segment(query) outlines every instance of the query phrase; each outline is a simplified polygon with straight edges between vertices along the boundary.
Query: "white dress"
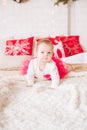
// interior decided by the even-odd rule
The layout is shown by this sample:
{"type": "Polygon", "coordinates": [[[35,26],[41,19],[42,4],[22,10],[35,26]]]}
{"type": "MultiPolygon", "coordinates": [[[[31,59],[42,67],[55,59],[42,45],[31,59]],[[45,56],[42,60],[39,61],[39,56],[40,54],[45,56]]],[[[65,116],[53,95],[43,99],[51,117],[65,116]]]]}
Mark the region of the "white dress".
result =
{"type": "Polygon", "coordinates": [[[56,88],[54,87],[58,87],[60,78],[59,77],[58,69],[57,68],[54,61],[52,61],[46,64],[46,66],[44,70],[45,71],[42,71],[39,69],[38,60],[37,58],[33,59],[32,59],[29,64],[27,72],[27,77],[28,85],[33,85],[35,80],[35,76],[37,79],[37,80],[41,81],[39,80],[47,80],[44,76],[48,74],[50,74],[52,82],[52,83],[51,87],[56,88]]]}

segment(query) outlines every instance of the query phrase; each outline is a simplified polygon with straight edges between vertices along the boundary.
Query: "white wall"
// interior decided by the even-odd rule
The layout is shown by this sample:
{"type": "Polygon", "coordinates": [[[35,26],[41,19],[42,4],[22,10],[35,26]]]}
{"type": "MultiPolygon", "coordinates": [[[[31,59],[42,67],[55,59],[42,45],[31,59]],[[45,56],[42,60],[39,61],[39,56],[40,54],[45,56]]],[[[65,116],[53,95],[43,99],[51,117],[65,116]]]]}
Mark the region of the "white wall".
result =
{"type": "Polygon", "coordinates": [[[76,34],[80,35],[80,39],[81,43],[86,50],[87,50],[87,0],[79,0],[77,1],[73,4],[71,6],[71,30],[70,34],[76,35],[76,34]]]}
{"type": "Polygon", "coordinates": [[[61,3],[58,7],[54,7],[53,5],[55,0],[28,0],[25,2],[19,4],[15,2],[12,0],[0,0],[0,39],[4,37],[8,37],[12,36],[16,38],[25,37],[32,36],[30,35],[39,36],[49,36],[64,35],[68,35],[68,30],[71,31],[69,33],[69,34],[74,35],[80,35],[81,44],[87,49],[86,40],[87,42],[87,0],[79,0],[71,4],[70,12],[69,12],[71,16],[70,19],[70,28],[68,29],[68,11],[67,5],[62,5],[61,3]]]}
{"type": "Polygon", "coordinates": [[[26,37],[30,35],[39,36],[59,35],[63,34],[67,34],[67,5],[63,6],[62,3],[58,8],[54,7],[54,1],[52,0],[29,0],[26,2],[18,4],[12,0],[5,0],[6,2],[4,6],[2,6],[2,10],[0,7],[0,22],[1,20],[0,27],[0,35],[6,35],[4,36],[11,35],[17,37],[25,36],[26,37]]]}

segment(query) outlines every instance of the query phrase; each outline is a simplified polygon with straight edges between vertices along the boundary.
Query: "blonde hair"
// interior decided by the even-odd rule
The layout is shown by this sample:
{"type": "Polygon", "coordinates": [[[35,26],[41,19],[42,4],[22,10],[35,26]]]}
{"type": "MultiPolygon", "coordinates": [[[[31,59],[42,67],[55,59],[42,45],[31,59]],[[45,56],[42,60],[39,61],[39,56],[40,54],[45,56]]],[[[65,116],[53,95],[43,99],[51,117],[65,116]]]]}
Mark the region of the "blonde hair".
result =
{"type": "Polygon", "coordinates": [[[42,39],[37,42],[36,49],[37,50],[39,45],[43,43],[47,45],[52,47],[53,50],[54,48],[53,44],[49,39],[45,38],[46,39],[42,39]]]}

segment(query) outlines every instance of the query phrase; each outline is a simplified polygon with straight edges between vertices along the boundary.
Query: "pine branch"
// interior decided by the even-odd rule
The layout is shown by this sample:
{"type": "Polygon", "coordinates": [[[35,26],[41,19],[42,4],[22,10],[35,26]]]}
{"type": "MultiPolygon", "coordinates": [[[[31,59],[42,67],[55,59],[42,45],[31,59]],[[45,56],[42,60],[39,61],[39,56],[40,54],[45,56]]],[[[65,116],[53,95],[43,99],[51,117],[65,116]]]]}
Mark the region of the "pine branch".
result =
{"type": "MultiPolygon", "coordinates": [[[[54,6],[57,6],[61,3],[66,4],[71,0],[57,0],[54,4],[54,6]]],[[[78,0],[72,0],[73,2],[78,0]]]]}

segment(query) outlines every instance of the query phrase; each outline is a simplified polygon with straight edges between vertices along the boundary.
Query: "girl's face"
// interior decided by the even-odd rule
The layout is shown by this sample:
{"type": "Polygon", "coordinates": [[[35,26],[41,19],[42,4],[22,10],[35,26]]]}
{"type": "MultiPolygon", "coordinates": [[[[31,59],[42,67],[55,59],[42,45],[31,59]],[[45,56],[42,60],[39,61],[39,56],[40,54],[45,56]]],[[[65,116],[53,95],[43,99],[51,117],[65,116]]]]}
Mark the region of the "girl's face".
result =
{"type": "Polygon", "coordinates": [[[53,47],[50,45],[44,44],[46,43],[42,43],[38,46],[37,51],[37,57],[39,61],[43,63],[47,63],[51,61],[53,53],[53,47]]]}

